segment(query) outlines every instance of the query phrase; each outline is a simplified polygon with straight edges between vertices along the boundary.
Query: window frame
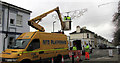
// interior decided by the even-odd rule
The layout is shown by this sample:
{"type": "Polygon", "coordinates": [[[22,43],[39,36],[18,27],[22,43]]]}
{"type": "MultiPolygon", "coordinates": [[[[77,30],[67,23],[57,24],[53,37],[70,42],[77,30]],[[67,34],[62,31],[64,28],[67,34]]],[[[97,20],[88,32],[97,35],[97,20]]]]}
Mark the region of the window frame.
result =
{"type": "Polygon", "coordinates": [[[0,19],[1,17],[0,22],[0,27],[2,25],[2,21],[3,13],[4,12],[0,11],[0,16],[1,14],[0,19]]]}
{"type": "Polygon", "coordinates": [[[22,26],[23,24],[23,16],[19,14],[17,14],[16,19],[16,26],[22,26]],[[20,17],[21,17],[21,18],[20,19],[20,17]]]}
{"type": "Polygon", "coordinates": [[[87,38],[90,38],[88,32],[87,34],[87,38]]]}
{"type": "Polygon", "coordinates": [[[10,19],[10,25],[13,26],[15,25],[15,19],[11,18],[10,19]],[[13,20],[13,24],[12,25],[11,20],[13,20]]]}
{"type": "Polygon", "coordinates": [[[9,37],[8,42],[8,43],[7,47],[10,48],[8,47],[14,45],[12,43],[14,43],[15,39],[15,37],[9,37]],[[10,42],[10,38],[12,38],[12,42],[11,40],[10,42]],[[9,43],[11,42],[11,44],[9,43]]]}

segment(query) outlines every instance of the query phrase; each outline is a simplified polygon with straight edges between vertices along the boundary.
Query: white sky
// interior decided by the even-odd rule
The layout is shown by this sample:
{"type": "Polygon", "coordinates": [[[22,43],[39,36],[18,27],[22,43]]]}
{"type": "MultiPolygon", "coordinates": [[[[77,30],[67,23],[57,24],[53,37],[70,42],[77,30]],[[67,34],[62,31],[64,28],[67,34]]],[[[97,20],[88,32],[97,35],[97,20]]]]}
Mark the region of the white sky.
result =
{"type": "MultiPolygon", "coordinates": [[[[116,12],[117,12],[118,3],[116,3],[120,0],[1,0],[15,5],[32,11],[31,15],[31,19],[37,16],[54,8],[58,6],[59,6],[61,14],[63,12],[78,10],[80,10],[86,8],[88,9],[88,11],[84,13],[84,15],[78,18],[72,20],[72,30],[70,31],[65,31],[65,34],[68,35],[69,35],[69,33],[74,31],[76,30],[76,26],[78,26],[78,24],[81,28],[82,27],[86,26],[88,30],[90,30],[96,33],[97,34],[102,36],[110,41],[113,39],[113,33],[115,29],[113,28],[115,28],[113,24],[112,23],[113,14],[116,12]],[[103,4],[104,4],[108,2],[109,4],[103,5],[99,7],[97,6],[103,4]],[[110,3],[109,2],[110,2],[112,3],[110,3]]],[[[52,17],[53,12],[52,14],[50,14],[46,17],[44,18],[40,24],[45,28],[46,32],[52,32],[53,26],[53,21],[56,21],[55,25],[55,31],[61,30],[60,29],[60,21],[57,21],[56,20],[52,18],[52,17]]],[[[30,27],[30,31],[35,31],[35,29],[31,28],[30,27]]]]}

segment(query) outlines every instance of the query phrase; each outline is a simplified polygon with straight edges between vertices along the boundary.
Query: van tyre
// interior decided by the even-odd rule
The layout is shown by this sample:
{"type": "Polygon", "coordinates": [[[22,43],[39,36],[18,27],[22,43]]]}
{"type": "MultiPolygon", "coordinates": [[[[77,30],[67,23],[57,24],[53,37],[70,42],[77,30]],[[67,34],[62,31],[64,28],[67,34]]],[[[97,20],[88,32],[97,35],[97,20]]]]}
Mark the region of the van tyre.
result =
{"type": "Polygon", "coordinates": [[[55,58],[54,63],[61,63],[62,61],[62,55],[59,55],[55,58]]]}
{"type": "Polygon", "coordinates": [[[23,60],[19,63],[31,63],[33,62],[28,59],[25,60],[23,60]]]}

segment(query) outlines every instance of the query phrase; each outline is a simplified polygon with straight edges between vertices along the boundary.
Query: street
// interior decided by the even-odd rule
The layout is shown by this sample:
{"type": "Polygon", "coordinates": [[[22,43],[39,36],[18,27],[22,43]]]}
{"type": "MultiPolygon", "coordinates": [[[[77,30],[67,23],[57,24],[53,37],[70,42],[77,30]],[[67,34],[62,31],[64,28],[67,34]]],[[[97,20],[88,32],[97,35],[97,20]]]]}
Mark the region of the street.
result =
{"type": "MultiPolygon", "coordinates": [[[[85,60],[85,56],[83,56],[85,55],[81,56],[82,61],[77,62],[75,59],[75,63],[118,63],[119,58],[120,60],[120,55],[116,54],[118,53],[117,49],[112,49],[113,51],[113,57],[109,57],[109,49],[94,49],[92,54],[90,54],[90,60],[85,60]]],[[[66,60],[65,63],[72,63],[72,61],[70,60],[66,60]]]]}
{"type": "MultiPolygon", "coordinates": [[[[118,63],[118,59],[119,61],[120,59],[120,55],[118,55],[118,53],[117,49],[112,49],[113,51],[113,57],[109,57],[109,50],[111,49],[95,49],[94,48],[93,53],[90,54],[90,60],[85,60],[85,55],[82,55],[81,58],[83,60],[78,62],[76,58],[75,57],[75,62],[73,63],[118,63]]],[[[72,63],[72,59],[64,59],[64,63],[72,63]]],[[[120,60],[119,62],[120,63],[120,60]]],[[[43,61],[43,63],[44,63],[44,62],[43,61]]],[[[45,63],[46,63],[46,62],[45,61],[45,63]]]]}

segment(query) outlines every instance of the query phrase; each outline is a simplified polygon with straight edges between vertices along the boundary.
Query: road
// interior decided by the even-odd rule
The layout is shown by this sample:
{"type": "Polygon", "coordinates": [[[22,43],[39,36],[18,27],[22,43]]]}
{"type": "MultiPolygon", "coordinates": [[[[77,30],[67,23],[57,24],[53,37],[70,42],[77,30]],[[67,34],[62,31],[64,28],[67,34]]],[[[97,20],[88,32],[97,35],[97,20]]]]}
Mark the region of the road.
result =
{"type": "MultiPolygon", "coordinates": [[[[75,62],[75,63],[118,63],[118,60],[120,60],[120,55],[117,54],[118,52],[117,49],[112,49],[113,50],[113,57],[111,57],[109,56],[109,51],[110,49],[94,49],[92,54],[90,54],[90,60],[85,60],[85,56],[83,56],[81,57],[82,61],[79,62],[75,62]]],[[[66,60],[64,63],[72,63],[72,61],[71,60],[66,60]]],[[[120,62],[120,61],[119,62],[120,62]]]]}
{"type": "MultiPolygon", "coordinates": [[[[118,53],[117,49],[112,49],[113,51],[113,57],[109,57],[109,49],[94,49],[92,54],[90,54],[90,60],[85,60],[85,56],[83,54],[81,57],[82,61],[77,62],[75,58],[75,63],[118,63],[119,62],[120,63],[120,61],[117,60],[120,60],[120,55],[116,54],[118,53]]],[[[72,63],[72,60],[70,59],[64,59],[64,63],[72,63]]]]}

